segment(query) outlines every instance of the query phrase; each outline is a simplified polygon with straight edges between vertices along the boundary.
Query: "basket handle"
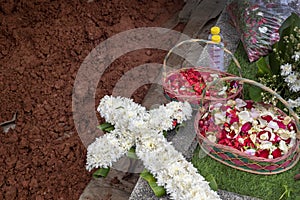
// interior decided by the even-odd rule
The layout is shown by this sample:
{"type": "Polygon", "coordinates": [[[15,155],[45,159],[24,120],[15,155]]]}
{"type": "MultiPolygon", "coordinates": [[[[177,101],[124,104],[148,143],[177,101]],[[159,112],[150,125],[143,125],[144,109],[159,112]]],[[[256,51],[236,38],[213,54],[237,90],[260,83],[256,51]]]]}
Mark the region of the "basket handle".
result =
{"type": "Polygon", "coordinates": [[[288,110],[291,115],[295,120],[296,126],[296,136],[299,140],[300,138],[300,124],[298,115],[296,114],[290,106],[289,103],[278,94],[274,91],[268,87],[267,87],[262,84],[252,80],[240,77],[224,77],[216,80],[215,80],[209,84],[207,86],[203,91],[202,97],[201,100],[201,105],[203,105],[204,99],[206,95],[206,91],[212,86],[216,84],[217,82],[226,81],[239,81],[239,83],[246,83],[251,84],[255,86],[259,87],[264,90],[275,96],[275,97],[283,103],[288,110]]]}
{"type": "Polygon", "coordinates": [[[166,70],[167,71],[166,67],[167,61],[169,57],[174,50],[180,46],[187,43],[199,43],[208,44],[212,44],[216,45],[224,50],[224,52],[228,53],[232,58],[236,65],[237,65],[240,77],[242,77],[241,68],[241,67],[238,61],[235,56],[234,56],[232,52],[231,52],[222,45],[219,45],[221,44],[215,42],[202,39],[188,39],[190,40],[186,40],[182,41],[171,48],[165,57],[163,63],[163,77],[166,78],[167,74],[166,70]]]}

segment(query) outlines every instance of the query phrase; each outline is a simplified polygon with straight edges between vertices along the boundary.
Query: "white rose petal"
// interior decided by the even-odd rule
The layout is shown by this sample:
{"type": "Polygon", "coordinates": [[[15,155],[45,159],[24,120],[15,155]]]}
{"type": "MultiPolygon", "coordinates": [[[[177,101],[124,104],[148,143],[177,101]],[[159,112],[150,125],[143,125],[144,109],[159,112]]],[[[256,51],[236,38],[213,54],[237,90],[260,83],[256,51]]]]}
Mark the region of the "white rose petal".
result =
{"type": "Polygon", "coordinates": [[[256,150],[254,149],[247,149],[245,152],[246,154],[254,156],[256,152],[256,150]]]}
{"type": "Polygon", "coordinates": [[[242,111],[239,113],[238,114],[239,119],[241,119],[243,123],[248,122],[252,122],[253,120],[249,112],[247,111],[242,111]]]}
{"type": "Polygon", "coordinates": [[[271,143],[273,142],[266,141],[262,141],[260,145],[259,146],[260,149],[271,149],[273,144],[271,143]]]}
{"type": "Polygon", "coordinates": [[[218,125],[223,124],[226,120],[226,116],[225,112],[217,112],[219,113],[215,113],[214,116],[214,120],[216,125],[218,125]]]}
{"type": "Polygon", "coordinates": [[[271,121],[268,123],[268,127],[275,130],[276,132],[279,128],[279,127],[277,123],[273,121],[271,121]]]}
{"type": "Polygon", "coordinates": [[[207,139],[214,143],[216,143],[216,139],[217,140],[215,135],[209,135],[208,134],[207,139]]]}
{"type": "Polygon", "coordinates": [[[238,98],[234,101],[236,101],[236,107],[240,108],[245,106],[248,104],[246,102],[241,99],[238,98]]]}
{"type": "Polygon", "coordinates": [[[285,142],[286,141],[282,141],[282,139],[279,143],[279,149],[283,151],[284,153],[284,154],[288,152],[288,147],[285,142]]]}

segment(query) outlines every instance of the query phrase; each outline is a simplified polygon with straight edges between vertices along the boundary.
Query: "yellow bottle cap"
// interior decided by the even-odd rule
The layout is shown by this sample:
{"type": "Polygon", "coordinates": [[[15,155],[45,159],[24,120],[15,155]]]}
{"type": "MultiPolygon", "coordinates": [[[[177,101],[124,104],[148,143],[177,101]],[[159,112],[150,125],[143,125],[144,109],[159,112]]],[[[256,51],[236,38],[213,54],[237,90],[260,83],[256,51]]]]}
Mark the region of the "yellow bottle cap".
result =
{"type": "Polygon", "coordinates": [[[211,28],[211,34],[215,35],[220,34],[220,28],[216,26],[215,26],[211,28]]]}
{"type": "Polygon", "coordinates": [[[211,39],[211,41],[218,43],[222,42],[221,41],[221,39],[220,35],[213,35],[211,39]]]}

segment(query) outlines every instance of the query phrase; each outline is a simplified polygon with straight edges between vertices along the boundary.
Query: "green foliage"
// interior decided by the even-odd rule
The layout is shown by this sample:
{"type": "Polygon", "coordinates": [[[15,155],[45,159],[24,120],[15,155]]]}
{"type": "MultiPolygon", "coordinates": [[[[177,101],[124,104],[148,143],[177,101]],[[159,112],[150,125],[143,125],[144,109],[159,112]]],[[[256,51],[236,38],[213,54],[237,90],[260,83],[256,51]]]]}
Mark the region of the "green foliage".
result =
{"type": "Polygon", "coordinates": [[[162,186],[158,186],[156,182],[157,180],[155,178],[148,170],[145,169],[141,172],[140,177],[147,181],[149,185],[153,191],[156,196],[159,197],[164,196],[166,194],[166,190],[162,186]]]}
{"type": "MultiPolygon", "coordinates": [[[[258,69],[255,63],[250,63],[249,61],[246,53],[241,42],[240,42],[234,55],[240,64],[241,66],[241,73],[243,78],[245,78],[257,81],[258,80],[257,77],[258,69]]],[[[252,86],[247,84],[244,84],[243,89],[243,98],[246,99],[253,99],[250,97],[257,96],[256,98],[258,99],[260,98],[260,94],[250,94],[251,91],[249,91],[252,86]]],[[[237,66],[233,61],[228,67],[227,72],[235,75],[239,76],[239,71],[237,66]]]]}
{"type": "Polygon", "coordinates": [[[299,17],[296,13],[292,13],[289,18],[286,19],[282,24],[279,30],[280,36],[282,36],[287,35],[291,33],[295,27],[300,27],[300,22],[299,17]]]}
{"type": "Polygon", "coordinates": [[[112,131],[113,129],[114,131],[114,126],[112,124],[108,123],[103,123],[98,126],[96,127],[103,131],[108,132],[112,131]]]}
{"type": "Polygon", "coordinates": [[[261,95],[262,89],[257,87],[252,87],[254,86],[250,87],[249,88],[249,95],[252,100],[256,102],[261,102],[262,100],[261,95]]]}
{"type": "Polygon", "coordinates": [[[209,174],[206,178],[206,179],[209,183],[209,187],[210,186],[212,190],[217,191],[218,190],[218,186],[216,181],[213,175],[214,174],[209,174]]]}
{"type": "Polygon", "coordinates": [[[99,178],[104,177],[105,178],[108,174],[110,170],[110,168],[100,168],[94,172],[93,175],[94,178],[99,178]]]}
{"type": "MultiPolygon", "coordinates": [[[[300,52],[300,45],[299,47],[300,37],[299,35],[300,31],[300,18],[297,14],[293,13],[284,21],[279,30],[280,36],[280,40],[273,45],[273,52],[262,58],[255,62],[257,66],[258,70],[257,76],[260,82],[278,93],[282,97],[286,100],[294,100],[299,97],[299,94],[291,88],[294,83],[287,83],[285,80],[288,75],[295,73],[300,73],[300,61],[295,60],[294,56],[300,52]],[[287,70],[282,70],[288,65],[292,66],[292,72],[288,72],[287,70]],[[283,69],[280,69],[282,65],[283,69]]],[[[273,101],[272,96],[265,94],[268,92],[263,92],[263,98],[262,98],[265,103],[272,103],[278,107],[281,106],[275,103],[280,103],[277,101],[273,101]]],[[[300,107],[294,109],[300,115],[300,107]]]]}
{"type": "Polygon", "coordinates": [[[135,147],[131,147],[129,151],[127,153],[127,157],[134,159],[138,159],[138,158],[135,151],[135,147]]]}
{"type": "Polygon", "coordinates": [[[259,175],[241,171],[225,165],[221,163],[216,161],[208,156],[203,157],[199,158],[199,149],[199,145],[196,150],[192,159],[192,162],[199,172],[205,179],[209,180],[212,174],[220,190],[221,189],[243,195],[246,195],[259,198],[265,200],[278,200],[282,195],[282,200],[291,199],[295,199],[299,198],[300,194],[300,181],[294,181],[294,176],[299,173],[300,162],[293,168],[285,172],[279,174],[271,175],[259,175]]]}

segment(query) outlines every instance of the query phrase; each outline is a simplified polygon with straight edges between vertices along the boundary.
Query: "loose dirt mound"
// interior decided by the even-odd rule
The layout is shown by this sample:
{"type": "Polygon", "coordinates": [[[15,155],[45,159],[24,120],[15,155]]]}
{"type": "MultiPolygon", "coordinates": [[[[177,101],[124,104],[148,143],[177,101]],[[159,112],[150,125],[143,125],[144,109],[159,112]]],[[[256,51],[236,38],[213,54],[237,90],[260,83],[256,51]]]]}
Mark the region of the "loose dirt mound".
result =
{"type": "MultiPolygon", "coordinates": [[[[15,2],[9,0],[0,4],[0,103],[0,123],[11,119],[15,112],[17,112],[16,128],[5,134],[1,128],[0,137],[0,199],[78,199],[80,195],[91,178],[91,174],[85,170],[85,162],[86,150],[76,132],[72,117],[72,93],[74,80],[81,63],[91,50],[101,42],[119,32],[137,27],[162,25],[166,21],[183,6],[183,1],[177,0],[163,0],[149,1],[141,0],[125,1],[119,0],[79,1],[51,1],[47,0],[27,1],[23,0],[15,2]]],[[[165,52],[143,50],[131,53],[119,59],[111,65],[111,70],[103,76],[101,88],[97,90],[97,101],[106,94],[110,94],[116,80],[110,77],[119,77],[131,68],[146,62],[162,62],[165,52]]],[[[138,103],[142,100],[144,93],[136,92],[134,98],[138,103]]],[[[144,87],[139,91],[144,91],[144,87]]]]}

